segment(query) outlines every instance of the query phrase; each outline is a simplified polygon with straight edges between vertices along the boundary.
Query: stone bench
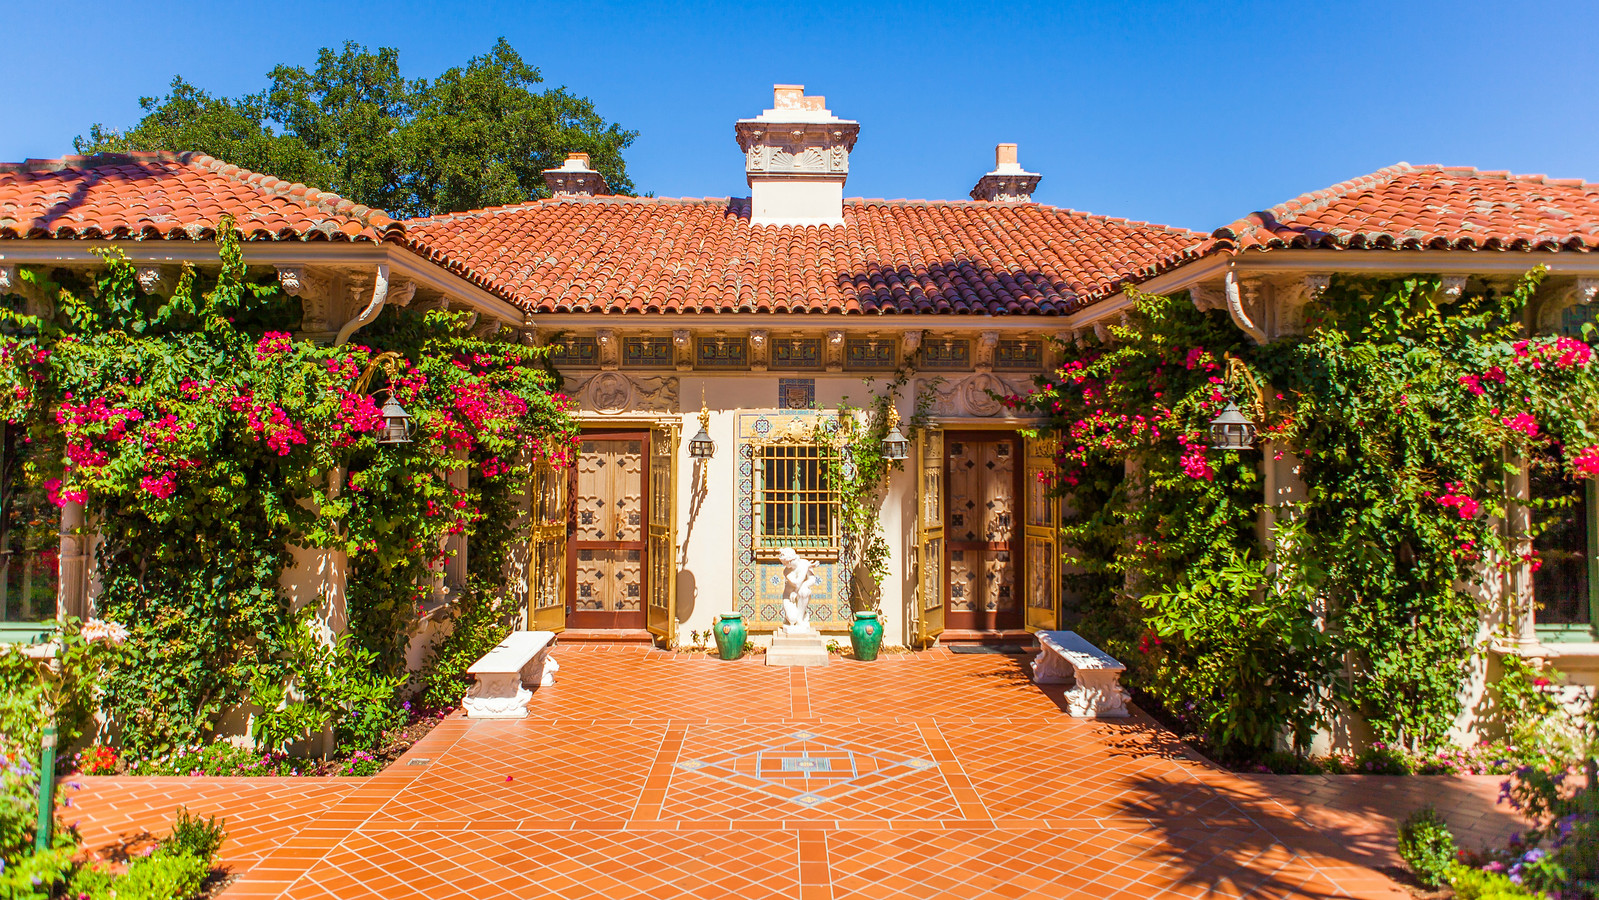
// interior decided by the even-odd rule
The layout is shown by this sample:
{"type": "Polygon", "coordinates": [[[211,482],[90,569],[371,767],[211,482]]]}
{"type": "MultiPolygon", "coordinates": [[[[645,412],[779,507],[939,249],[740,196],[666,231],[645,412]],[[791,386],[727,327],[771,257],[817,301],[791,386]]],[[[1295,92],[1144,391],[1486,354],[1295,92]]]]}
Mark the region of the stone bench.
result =
{"type": "Polygon", "coordinates": [[[552,685],[559,666],[550,655],[556,633],[548,631],[515,631],[466,670],[475,677],[475,682],[465,695],[463,703],[468,718],[522,718],[527,716],[527,705],[533,694],[524,685],[552,685]]]}
{"type": "Polygon", "coordinates": [[[1072,631],[1042,631],[1035,634],[1040,646],[1040,652],[1033,662],[1034,682],[1038,684],[1073,684],[1064,694],[1070,715],[1081,717],[1126,717],[1128,696],[1118,682],[1126,667],[1072,631]]]}

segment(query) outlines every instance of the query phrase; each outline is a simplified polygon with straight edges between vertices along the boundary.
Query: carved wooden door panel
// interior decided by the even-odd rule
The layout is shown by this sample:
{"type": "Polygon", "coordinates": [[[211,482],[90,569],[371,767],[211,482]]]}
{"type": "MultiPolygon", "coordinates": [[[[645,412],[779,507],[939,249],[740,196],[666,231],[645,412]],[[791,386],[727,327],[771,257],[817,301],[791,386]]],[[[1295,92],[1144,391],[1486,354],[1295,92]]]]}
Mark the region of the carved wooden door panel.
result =
{"type": "Polygon", "coordinates": [[[648,548],[646,521],[648,513],[645,474],[649,451],[648,433],[608,433],[583,436],[574,472],[573,519],[569,569],[572,594],[566,625],[573,628],[641,628],[645,627],[646,559],[648,548]]]}
{"type": "Polygon", "coordinates": [[[1053,496],[1054,454],[1058,442],[1052,438],[1027,438],[1026,443],[1026,476],[1024,483],[1026,496],[1025,533],[1026,627],[1031,631],[1059,629],[1060,568],[1059,525],[1059,498],[1053,496]]]}
{"type": "Polygon", "coordinates": [[[528,568],[528,604],[527,627],[533,630],[563,631],[566,623],[569,510],[569,472],[552,468],[547,462],[535,465],[530,502],[530,548],[528,568]]]}
{"type": "Polygon", "coordinates": [[[921,428],[917,436],[917,559],[915,609],[917,623],[916,640],[919,645],[928,646],[944,631],[946,596],[943,495],[944,491],[944,445],[942,432],[934,427],[921,428]]]}
{"type": "Polygon", "coordinates": [[[946,482],[947,602],[946,625],[950,628],[983,631],[1019,628],[1024,622],[1018,588],[1020,475],[1019,440],[1014,434],[951,432],[946,436],[946,482]]]}

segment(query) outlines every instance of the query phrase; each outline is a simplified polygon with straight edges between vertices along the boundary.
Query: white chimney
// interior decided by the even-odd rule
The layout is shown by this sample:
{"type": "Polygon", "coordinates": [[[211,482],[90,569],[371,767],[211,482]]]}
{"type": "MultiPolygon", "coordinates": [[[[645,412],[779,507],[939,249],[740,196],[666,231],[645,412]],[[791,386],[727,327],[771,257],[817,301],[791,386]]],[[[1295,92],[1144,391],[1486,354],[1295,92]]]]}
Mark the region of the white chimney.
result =
{"type": "Polygon", "coordinates": [[[543,171],[543,178],[553,197],[572,196],[591,196],[608,193],[608,184],[602,175],[589,167],[590,155],[586,153],[571,152],[561,167],[543,171]]]}
{"type": "Polygon", "coordinates": [[[747,181],[751,189],[752,225],[842,225],[843,189],[848,173],[848,159],[859,132],[858,122],[836,118],[825,106],[825,97],[804,95],[803,85],[774,85],[774,107],[754,118],[737,120],[736,137],[746,156],[747,181]]]}
{"type": "Polygon", "coordinates": [[[1002,143],[995,146],[996,165],[993,171],[982,176],[969,194],[973,200],[1005,202],[1030,202],[1032,193],[1041,179],[1041,175],[1024,171],[1018,164],[1017,144],[1011,143],[1002,143]]]}

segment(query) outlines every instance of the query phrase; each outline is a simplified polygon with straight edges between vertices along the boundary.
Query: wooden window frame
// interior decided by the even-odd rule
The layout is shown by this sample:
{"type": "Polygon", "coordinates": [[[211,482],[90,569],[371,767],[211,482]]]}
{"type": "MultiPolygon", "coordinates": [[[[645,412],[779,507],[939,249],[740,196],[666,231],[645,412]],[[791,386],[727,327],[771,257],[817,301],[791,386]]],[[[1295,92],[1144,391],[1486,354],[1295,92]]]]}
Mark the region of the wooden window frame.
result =
{"type": "Polygon", "coordinates": [[[1589,623],[1541,623],[1537,622],[1538,598],[1534,592],[1531,614],[1533,618],[1535,635],[1541,642],[1564,643],[1584,643],[1599,640],[1599,481],[1591,478],[1584,482],[1586,519],[1585,531],[1589,623]]]}

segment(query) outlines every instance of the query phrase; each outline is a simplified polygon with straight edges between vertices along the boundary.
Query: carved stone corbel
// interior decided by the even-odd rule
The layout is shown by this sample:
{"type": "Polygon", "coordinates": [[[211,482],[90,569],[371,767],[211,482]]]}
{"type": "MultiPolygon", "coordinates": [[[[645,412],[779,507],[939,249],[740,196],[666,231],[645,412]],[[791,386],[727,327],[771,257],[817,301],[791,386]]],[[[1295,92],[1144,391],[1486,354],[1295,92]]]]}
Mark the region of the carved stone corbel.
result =
{"type": "Polygon", "coordinates": [[[490,316],[482,318],[472,330],[472,334],[480,340],[487,340],[500,330],[503,324],[500,319],[490,316]]]}
{"type": "Polygon", "coordinates": [[[675,329],[672,334],[674,349],[674,360],[676,370],[680,372],[692,371],[693,367],[693,351],[691,335],[689,329],[675,329]]]}
{"type": "Polygon", "coordinates": [[[1108,326],[1104,321],[1098,321],[1092,324],[1092,329],[1095,336],[1101,345],[1107,346],[1112,342],[1113,338],[1108,326]]]}
{"type": "Polygon", "coordinates": [[[409,306],[415,298],[417,287],[415,282],[407,282],[404,286],[390,292],[387,302],[390,305],[402,308],[409,306]]]}
{"type": "Polygon", "coordinates": [[[167,280],[162,267],[153,265],[137,267],[135,276],[141,293],[148,294],[154,294],[162,290],[167,280]]]}
{"type": "Polygon", "coordinates": [[[1330,285],[1330,274],[1312,274],[1304,276],[1303,285],[1309,301],[1319,301],[1330,285]]]}
{"type": "Polygon", "coordinates": [[[1584,305],[1591,304],[1599,294],[1599,278],[1587,277],[1577,278],[1575,289],[1575,302],[1584,305]]]}
{"type": "Polygon", "coordinates": [[[919,349],[923,340],[924,332],[920,330],[905,331],[902,335],[902,349],[901,354],[903,359],[910,360],[919,349]]]}
{"type": "Polygon", "coordinates": [[[287,295],[293,297],[300,297],[305,288],[305,275],[303,266],[293,266],[277,265],[275,269],[280,286],[287,295]]]}
{"type": "Polygon", "coordinates": [[[619,366],[619,345],[613,329],[599,329],[596,333],[599,363],[602,370],[616,370],[619,366]]]}
{"type": "Polygon", "coordinates": [[[23,297],[26,301],[26,310],[29,315],[40,316],[48,316],[52,307],[49,296],[37,284],[22,279],[19,269],[16,265],[0,265],[0,295],[11,294],[23,297]]]}
{"type": "Polygon", "coordinates": [[[1452,303],[1460,300],[1466,286],[1468,276],[1462,275],[1443,275],[1441,282],[1440,293],[1444,303],[1452,303]]]}
{"type": "Polygon", "coordinates": [[[994,358],[999,336],[997,331],[985,331],[980,333],[976,348],[974,367],[977,372],[982,373],[991,372],[994,364],[994,358]]]}
{"type": "Polygon", "coordinates": [[[1192,302],[1199,311],[1204,312],[1214,310],[1221,310],[1226,308],[1226,301],[1223,289],[1217,286],[1196,283],[1190,284],[1188,288],[1192,302]]]}
{"type": "Polygon", "coordinates": [[[769,359],[769,334],[767,329],[753,329],[748,333],[751,371],[760,372],[767,372],[769,359]]]}
{"type": "Polygon", "coordinates": [[[329,279],[313,275],[300,266],[277,266],[277,273],[280,286],[287,295],[300,298],[302,302],[301,332],[312,334],[330,333],[336,329],[333,286],[329,279]]]}
{"type": "Polygon", "coordinates": [[[826,332],[825,351],[825,367],[827,372],[837,372],[842,371],[844,350],[844,332],[840,330],[834,330],[826,332]]]}

